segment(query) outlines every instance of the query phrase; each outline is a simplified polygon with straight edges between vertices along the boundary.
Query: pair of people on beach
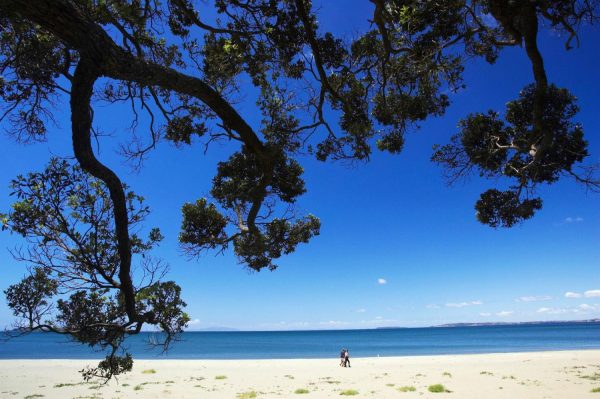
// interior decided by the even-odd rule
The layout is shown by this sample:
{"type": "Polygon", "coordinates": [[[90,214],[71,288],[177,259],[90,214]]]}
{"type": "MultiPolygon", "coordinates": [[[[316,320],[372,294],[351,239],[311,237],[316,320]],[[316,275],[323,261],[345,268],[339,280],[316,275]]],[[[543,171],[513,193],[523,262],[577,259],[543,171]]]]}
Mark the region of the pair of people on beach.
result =
{"type": "Polygon", "coordinates": [[[341,350],[340,355],[340,366],[343,367],[351,367],[350,362],[348,349],[345,349],[345,348],[341,350]]]}

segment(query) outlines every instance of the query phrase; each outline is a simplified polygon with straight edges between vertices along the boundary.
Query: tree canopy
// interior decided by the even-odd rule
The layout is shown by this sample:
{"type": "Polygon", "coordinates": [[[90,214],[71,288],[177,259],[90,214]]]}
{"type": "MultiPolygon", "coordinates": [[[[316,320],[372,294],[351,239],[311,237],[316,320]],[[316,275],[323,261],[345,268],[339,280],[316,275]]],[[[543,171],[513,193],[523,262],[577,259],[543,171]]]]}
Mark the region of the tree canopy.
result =
{"type": "Polygon", "coordinates": [[[406,133],[431,116],[442,116],[450,103],[450,93],[463,88],[463,70],[471,58],[480,57],[493,64],[506,46],[522,46],[531,64],[532,80],[504,110],[475,111],[459,122],[459,130],[448,143],[436,147],[431,159],[444,167],[451,182],[476,171],[483,178],[508,180],[508,188],[490,188],[476,201],[477,220],[493,227],[509,227],[532,217],[543,205],[535,188],[569,176],[595,190],[600,186],[593,167],[583,164],[588,154],[582,126],[576,122],[577,98],[568,89],[555,86],[547,75],[537,39],[542,23],[561,33],[567,49],[578,44],[580,25],[597,21],[597,0],[534,1],[488,0],[416,1],[372,0],[371,28],[348,41],[322,29],[310,0],[215,0],[207,4],[181,0],[56,0],[50,1],[0,0],[0,95],[4,102],[0,118],[8,123],[10,135],[23,142],[45,139],[55,104],[69,104],[75,165],[53,158],[45,170],[16,178],[11,184],[18,200],[3,218],[3,228],[23,236],[30,246],[14,255],[32,266],[31,275],[5,292],[22,329],[62,332],[90,345],[109,349],[108,358],[85,375],[108,377],[131,369],[131,356],[118,352],[126,335],[138,333],[146,323],[164,330],[166,346],[188,322],[178,284],[164,280],[164,265],[148,253],[162,239],[158,229],[151,229],[143,239],[141,223],[149,210],[112,169],[97,158],[92,147],[94,106],[100,103],[131,103],[132,125],[137,125],[141,109],[150,124],[123,149],[126,156],[139,163],[162,139],[180,145],[205,145],[222,139],[239,144],[238,151],[218,164],[210,196],[182,205],[181,248],[195,256],[207,250],[224,251],[231,247],[241,263],[253,270],[276,269],[276,260],[319,234],[320,220],[313,215],[299,215],[292,206],[306,190],[298,157],[307,153],[322,161],[367,161],[374,150],[401,153],[406,133]],[[256,110],[263,116],[260,124],[252,127],[235,108],[235,96],[251,85],[256,94],[256,110]],[[211,24],[201,18],[209,6],[218,17],[211,24]],[[144,270],[142,281],[134,281],[133,266],[144,270]]]}

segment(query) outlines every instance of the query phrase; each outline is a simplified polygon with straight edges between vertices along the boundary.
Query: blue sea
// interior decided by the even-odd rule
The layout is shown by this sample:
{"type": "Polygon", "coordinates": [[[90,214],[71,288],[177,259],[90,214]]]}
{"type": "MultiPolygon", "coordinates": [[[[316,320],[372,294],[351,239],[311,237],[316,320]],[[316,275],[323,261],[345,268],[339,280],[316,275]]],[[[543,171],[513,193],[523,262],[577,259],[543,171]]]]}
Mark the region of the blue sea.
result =
{"type": "MultiPolygon", "coordinates": [[[[187,332],[181,335],[181,340],[173,344],[166,354],[148,344],[157,336],[147,332],[127,339],[126,345],[134,357],[146,359],[215,359],[322,358],[336,357],[342,347],[348,348],[353,357],[459,354],[585,349],[600,349],[600,324],[557,323],[540,325],[517,325],[458,327],[316,331],[240,332],[187,332]]],[[[47,333],[34,333],[0,342],[0,359],[40,359],[57,358],[66,359],[99,358],[104,357],[104,353],[95,351],[89,347],[69,341],[65,336],[47,333]]]]}

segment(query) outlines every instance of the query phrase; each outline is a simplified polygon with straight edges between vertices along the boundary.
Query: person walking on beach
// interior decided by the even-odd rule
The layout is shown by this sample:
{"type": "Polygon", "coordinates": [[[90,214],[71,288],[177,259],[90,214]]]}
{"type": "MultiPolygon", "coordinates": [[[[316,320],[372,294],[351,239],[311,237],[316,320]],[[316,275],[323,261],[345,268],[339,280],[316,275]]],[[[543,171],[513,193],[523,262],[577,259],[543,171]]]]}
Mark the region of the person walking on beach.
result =
{"type": "Polygon", "coordinates": [[[343,348],[340,353],[340,366],[342,367],[346,367],[345,364],[346,354],[346,350],[347,349],[343,348]]]}
{"type": "Polygon", "coordinates": [[[349,352],[346,348],[345,352],[344,363],[344,367],[351,367],[350,363],[350,359],[349,352]]]}

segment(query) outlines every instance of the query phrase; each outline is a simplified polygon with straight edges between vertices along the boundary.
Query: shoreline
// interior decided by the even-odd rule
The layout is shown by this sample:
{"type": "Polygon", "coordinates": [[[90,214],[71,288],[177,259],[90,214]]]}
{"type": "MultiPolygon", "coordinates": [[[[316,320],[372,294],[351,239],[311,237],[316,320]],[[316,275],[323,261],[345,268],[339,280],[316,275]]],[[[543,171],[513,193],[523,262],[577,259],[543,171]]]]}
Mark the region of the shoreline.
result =
{"type": "MultiPolygon", "coordinates": [[[[575,352],[598,352],[600,361],[600,347],[595,347],[591,348],[544,349],[538,350],[509,351],[503,352],[478,352],[458,353],[424,354],[388,355],[368,356],[352,356],[352,359],[361,360],[390,359],[406,359],[428,357],[437,358],[469,356],[471,357],[492,355],[493,356],[530,354],[534,355],[548,353],[575,352]]],[[[315,361],[329,361],[337,359],[334,353],[329,357],[315,357],[255,358],[179,358],[175,357],[167,358],[162,358],[158,356],[154,358],[146,357],[136,357],[134,354],[134,362],[138,361],[151,362],[168,362],[172,361],[177,362],[246,362],[277,361],[302,361],[306,360],[315,361]]],[[[104,357],[74,358],[4,358],[0,357],[0,363],[9,361],[38,362],[48,361],[81,362],[97,362],[104,359],[104,357]]]]}
{"type": "Polygon", "coordinates": [[[396,356],[351,358],[351,368],[340,367],[336,356],[326,359],[263,359],[259,360],[179,359],[134,359],[133,371],[105,384],[84,383],[78,371],[88,365],[94,366],[98,359],[0,359],[0,398],[30,397],[69,398],[81,397],[97,399],[104,398],[219,398],[264,399],[296,397],[305,394],[307,398],[338,398],[344,393],[357,393],[355,397],[387,398],[396,396],[410,398],[442,397],[468,399],[600,398],[600,394],[590,392],[600,386],[600,349],[529,352],[514,352],[486,354],[396,356]],[[449,393],[430,393],[428,387],[441,383],[449,393]]]}

